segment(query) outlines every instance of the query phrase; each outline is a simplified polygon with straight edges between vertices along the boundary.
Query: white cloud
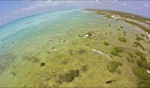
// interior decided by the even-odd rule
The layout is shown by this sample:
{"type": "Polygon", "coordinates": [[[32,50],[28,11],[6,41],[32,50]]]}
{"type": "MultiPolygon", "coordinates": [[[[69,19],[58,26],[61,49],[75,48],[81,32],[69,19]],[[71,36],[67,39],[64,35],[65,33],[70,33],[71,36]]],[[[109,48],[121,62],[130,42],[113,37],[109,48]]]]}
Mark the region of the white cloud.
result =
{"type": "Polygon", "coordinates": [[[59,2],[51,2],[51,0],[45,1],[41,1],[43,0],[39,1],[35,2],[36,3],[30,6],[19,9],[16,10],[11,13],[12,15],[16,15],[25,13],[35,10],[39,9],[50,6],[54,6],[59,2]]]}
{"type": "Polygon", "coordinates": [[[148,4],[144,4],[144,6],[148,8],[150,6],[148,4]]]}

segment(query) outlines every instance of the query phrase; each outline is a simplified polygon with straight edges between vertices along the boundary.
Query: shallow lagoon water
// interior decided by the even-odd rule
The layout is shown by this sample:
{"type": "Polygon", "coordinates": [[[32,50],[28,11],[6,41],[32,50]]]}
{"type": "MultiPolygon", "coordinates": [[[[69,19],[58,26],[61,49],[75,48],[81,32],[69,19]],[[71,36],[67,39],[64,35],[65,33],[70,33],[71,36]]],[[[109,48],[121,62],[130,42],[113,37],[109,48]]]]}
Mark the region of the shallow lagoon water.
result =
{"type": "Polygon", "coordinates": [[[133,42],[135,41],[136,35],[144,34],[145,37],[145,31],[138,27],[120,20],[111,19],[106,17],[102,15],[99,15],[91,11],[78,9],[76,10],[70,10],[55,12],[51,12],[38,15],[22,19],[11,23],[0,28],[0,61],[1,59],[0,68],[0,86],[3,87],[137,87],[138,83],[142,81],[142,79],[133,73],[133,68],[137,67],[136,61],[140,59],[136,52],[141,51],[145,56],[147,60],[146,64],[150,58],[150,49],[149,45],[150,43],[146,37],[142,38],[145,39],[139,42],[144,46],[145,50],[139,47],[133,47],[133,42]],[[110,72],[108,66],[108,62],[114,61],[123,65],[116,65],[114,72],[110,72]],[[123,48],[123,52],[120,52],[118,56],[111,54],[112,51],[115,46],[120,46],[123,48]],[[129,57],[128,52],[132,53],[135,57],[133,59],[135,63],[130,63],[126,58],[129,57]],[[71,74],[72,69],[74,71],[79,71],[79,75],[66,77],[66,74],[71,74]],[[127,41],[123,42],[118,40],[118,36],[124,36],[127,41]],[[84,35],[90,33],[93,35],[86,37],[84,35]],[[106,41],[110,44],[107,46],[103,44],[106,41]],[[103,53],[94,52],[93,49],[103,53]],[[70,77],[70,80],[66,79],[70,77]],[[106,57],[109,56],[110,58],[106,57]]]}

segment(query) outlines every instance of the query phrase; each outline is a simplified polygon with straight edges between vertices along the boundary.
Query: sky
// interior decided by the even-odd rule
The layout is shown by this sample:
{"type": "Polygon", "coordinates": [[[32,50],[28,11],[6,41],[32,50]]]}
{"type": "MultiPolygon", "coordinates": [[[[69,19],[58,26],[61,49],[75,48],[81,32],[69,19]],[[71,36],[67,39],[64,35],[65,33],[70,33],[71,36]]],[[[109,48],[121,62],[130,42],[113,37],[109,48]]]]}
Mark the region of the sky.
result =
{"type": "Polygon", "coordinates": [[[127,12],[140,15],[146,17],[150,18],[150,1],[148,0],[0,0],[0,26],[1,26],[8,23],[16,20],[19,19],[29,16],[35,15],[41,13],[53,11],[65,10],[72,9],[84,9],[88,8],[103,9],[115,10],[127,12]]]}

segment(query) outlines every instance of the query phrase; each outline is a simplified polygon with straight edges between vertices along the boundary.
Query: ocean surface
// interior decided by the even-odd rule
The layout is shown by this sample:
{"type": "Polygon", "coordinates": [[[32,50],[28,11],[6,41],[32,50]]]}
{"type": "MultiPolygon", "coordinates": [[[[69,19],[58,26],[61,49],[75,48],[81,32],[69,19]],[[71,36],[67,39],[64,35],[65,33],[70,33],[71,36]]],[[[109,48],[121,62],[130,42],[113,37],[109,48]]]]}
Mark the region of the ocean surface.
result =
{"type": "MultiPolygon", "coordinates": [[[[131,64],[126,61],[126,53],[121,53],[122,57],[112,56],[110,53],[111,49],[117,45],[122,46],[125,50],[133,53],[137,50],[143,50],[139,48],[131,48],[135,35],[135,34],[142,33],[146,33],[136,26],[125,22],[120,20],[116,21],[115,19],[109,19],[103,15],[99,15],[93,12],[85,10],[76,9],[74,10],[69,10],[54,12],[45,13],[38,15],[25,18],[16,21],[4,26],[0,28],[0,87],[76,87],[95,87],[99,86],[106,87],[136,87],[139,79],[133,74],[132,69],[133,66],[136,66],[136,64],[131,64]],[[117,73],[110,73],[107,69],[107,63],[112,60],[121,62],[124,66],[120,66],[121,74],[117,73]],[[70,82],[64,82],[60,79],[62,75],[71,70],[78,70],[80,74],[76,77],[70,82]],[[118,40],[117,36],[124,34],[125,31],[128,35],[126,36],[127,42],[123,43],[118,40]],[[115,82],[109,85],[104,82],[108,80],[114,80],[115,82]],[[92,33],[92,37],[89,38],[84,36],[86,34],[90,32],[92,33]],[[109,45],[108,47],[103,44],[104,41],[109,41],[109,45]],[[121,25],[124,28],[120,28],[121,25]],[[119,27],[120,31],[117,31],[119,27]]],[[[143,46],[150,50],[148,43],[142,42],[143,46]]],[[[144,51],[144,52],[149,58],[148,51],[144,51]]]]}

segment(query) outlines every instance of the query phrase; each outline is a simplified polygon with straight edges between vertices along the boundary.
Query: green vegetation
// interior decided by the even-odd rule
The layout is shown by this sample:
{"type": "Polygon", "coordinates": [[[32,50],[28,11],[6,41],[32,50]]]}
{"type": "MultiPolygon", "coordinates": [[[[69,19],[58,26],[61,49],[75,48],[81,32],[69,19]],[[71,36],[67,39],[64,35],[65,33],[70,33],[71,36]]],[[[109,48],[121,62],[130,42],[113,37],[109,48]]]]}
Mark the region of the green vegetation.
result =
{"type": "Polygon", "coordinates": [[[142,44],[136,41],[133,43],[133,47],[139,47],[143,49],[144,51],[145,49],[142,45],[142,44]]]}
{"type": "Polygon", "coordinates": [[[138,82],[138,87],[141,88],[150,88],[150,81],[143,81],[139,83],[138,82]]]}
{"type": "Polygon", "coordinates": [[[146,80],[150,79],[150,74],[146,72],[146,70],[140,67],[134,67],[133,69],[133,73],[137,76],[144,80],[146,80]]]}
{"type": "MultiPolygon", "coordinates": [[[[144,21],[149,20],[150,20],[149,18],[143,17],[133,14],[129,13],[131,14],[128,13],[115,11],[107,10],[97,10],[87,9],[91,11],[101,12],[100,16],[101,15],[105,15],[107,18],[107,15],[110,14],[115,15],[119,15],[122,19],[123,17],[123,20],[133,25],[135,25],[139,27],[145,31],[146,32],[150,33],[150,30],[142,25],[139,24],[135,22],[127,20],[127,18],[132,19],[143,23],[147,23],[144,21]]],[[[113,18],[109,16],[108,16],[109,18],[113,18]]],[[[120,25],[120,27],[121,27],[121,26],[120,25]]]]}
{"type": "Polygon", "coordinates": [[[134,62],[135,55],[134,57],[133,54],[129,52],[125,52],[127,53],[129,57],[127,57],[127,61],[131,63],[135,63],[134,62]]]}
{"type": "Polygon", "coordinates": [[[118,66],[122,66],[122,63],[114,61],[111,61],[107,63],[107,68],[109,72],[113,73],[117,70],[118,66]]]}
{"type": "Polygon", "coordinates": [[[150,69],[150,63],[147,63],[146,65],[146,69],[150,69]]]}
{"type": "Polygon", "coordinates": [[[113,18],[111,16],[111,14],[105,14],[105,17],[109,18],[113,18]]]}
{"type": "Polygon", "coordinates": [[[108,41],[104,41],[103,43],[105,46],[109,46],[109,45],[108,41]]]}
{"type": "Polygon", "coordinates": [[[138,60],[137,63],[138,66],[144,68],[146,67],[146,63],[142,62],[144,61],[138,60]]]}
{"type": "Polygon", "coordinates": [[[139,56],[142,61],[147,61],[145,56],[142,52],[138,51],[137,50],[136,55],[139,56]]]}
{"type": "Polygon", "coordinates": [[[119,35],[118,40],[122,42],[126,42],[127,41],[125,37],[124,36],[120,36],[119,35]]]}
{"type": "Polygon", "coordinates": [[[133,54],[129,52],[125,52],[131,57],[136,57],[134,56],[133,55],[133,54]]]}
{"type": "Polygon", "coordinates": [[[122,26],[120,26],[120,28],[125,28],[122,26]]]}
{"type": "Polygon", "coordinates": [[[131,24],[136,25],[136,26],[141,28],[142,29],[146,32],[150,33],[150,30],[134,22],[129,21],[125,20],[127,22],[131,24]]]}
{"type": "Polygon", "coordinates": [[[102,12],[100,11],[95,12],[100,15],[102,15],[102,12]]]}
{"type": "Polygon", "coordinates": [[[145,35],[144,34],[140,34],[141,37],[145,37],[145,35]]]}
{"type": "Polygon", "coordinates": [[[70,70],[69,72],[63,75],[60,75],[60,77],[59,81],[64,82],[70,82],[74,80],[74,78],[79,76],[79,70],[70,70]]]}
{"type": "Polygon", "coordinates": [[[127,53],[130,57],[134,57],[132,53],[128,52],[127,53]]]}
{"type": "Polygon", "coordinates": [[[145,40],[141,37],[139,36],[136,36],[135,40],[140,41],[141,40],[145,40]]]}
{"type": "Polygon", "coordinates": [[[121,56],[119,54],[124,51],[122,47],[121,46],[117,46],[113,48],[110,53],[116,56],[121,56]]]}
{"type": "Polygon", "coordinates": [[[127,57],[127,61],[131,63],[134,63],[133,57],[127,57]]]}

